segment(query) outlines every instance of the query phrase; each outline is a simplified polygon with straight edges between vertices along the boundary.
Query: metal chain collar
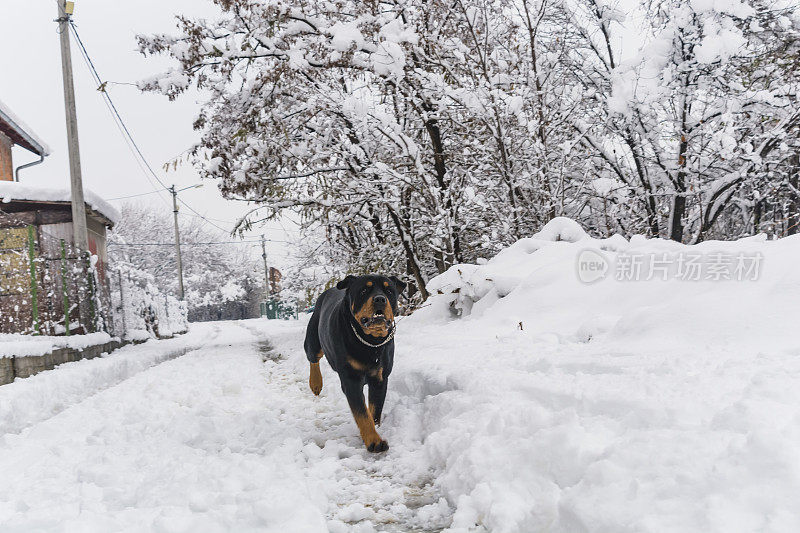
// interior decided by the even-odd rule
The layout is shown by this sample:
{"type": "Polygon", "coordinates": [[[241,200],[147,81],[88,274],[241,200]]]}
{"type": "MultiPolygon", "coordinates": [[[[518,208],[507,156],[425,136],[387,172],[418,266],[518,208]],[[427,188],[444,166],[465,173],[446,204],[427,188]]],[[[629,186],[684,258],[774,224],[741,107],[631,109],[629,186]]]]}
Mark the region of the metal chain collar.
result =
{"type": "Polygon", "coordinates": [[[350,325],[353,332],[358,340],[365,345],[374,348],[380,347],[385,345],[393,339],[396,329],[393,324],[392,330],[389,334],[386,339],[379,344],[373,344],[362,338],[359,334],[354,326],[351,321],[350,325]]]}

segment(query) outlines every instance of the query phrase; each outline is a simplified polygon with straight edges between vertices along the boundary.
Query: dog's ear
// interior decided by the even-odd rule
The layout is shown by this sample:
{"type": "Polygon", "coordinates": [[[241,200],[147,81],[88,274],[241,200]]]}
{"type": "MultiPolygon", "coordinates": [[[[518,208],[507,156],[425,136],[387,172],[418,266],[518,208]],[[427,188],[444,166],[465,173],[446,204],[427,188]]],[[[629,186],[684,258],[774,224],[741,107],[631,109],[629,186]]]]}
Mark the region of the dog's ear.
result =
{"type": "Polygon", "coordinates": [[[395,276],[390,276],[389,279],[393,282],[396,287],[398,291],[398,293],[403,293],[407,285],[407,284],[395,276]]]}
{"type": "Polygon", "coordinates": [[[336,288],[342,290],[342,289],[346,289],[349,285],[355,278],[354,276],[350,275],[348,275],[342,280],[337,283],[336,288]]]}

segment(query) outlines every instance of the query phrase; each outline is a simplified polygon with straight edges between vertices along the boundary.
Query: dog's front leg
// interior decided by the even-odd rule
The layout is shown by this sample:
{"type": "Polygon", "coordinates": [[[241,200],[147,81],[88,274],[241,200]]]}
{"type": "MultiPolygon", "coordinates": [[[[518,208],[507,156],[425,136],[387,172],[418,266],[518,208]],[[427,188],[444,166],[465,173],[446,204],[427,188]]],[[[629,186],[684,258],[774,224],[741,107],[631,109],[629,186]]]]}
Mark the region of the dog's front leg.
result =
{"type": "Polygon", "coordinates": [[[367,378],[368,392],[368,410],[375,424],[380,426],[382,412],[384,404],[387,388],[387,384],[381,369],[379,371],[369,375],[367,378]]]}
{"type": "Polygon", "coordinates": [[[381,452],[388,449],[388,443],[382,439],[375,429],[375,424],[366,407],[363,394],[363,381],[346,376],[341,376],[341,383],[342,389],[348,401],[352,413],[361,435],[363,441],[369,452],[381,452]]]}

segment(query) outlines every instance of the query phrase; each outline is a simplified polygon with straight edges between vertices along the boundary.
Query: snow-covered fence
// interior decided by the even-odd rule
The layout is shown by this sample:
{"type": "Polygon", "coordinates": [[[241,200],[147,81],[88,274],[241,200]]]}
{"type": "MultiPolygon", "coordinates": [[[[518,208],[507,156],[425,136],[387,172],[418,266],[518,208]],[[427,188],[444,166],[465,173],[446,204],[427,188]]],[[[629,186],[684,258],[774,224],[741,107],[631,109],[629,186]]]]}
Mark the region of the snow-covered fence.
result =
{"type": "Polygon", "coordinates": [[[113,313],[114,330],[120,337],[130,340],[142,340],[153,337],[158,338],[170,337],[177,334],[186,332],[188,328],[187,309],[186,304],[173,296],[162,292],[154,283],[153,277],[149,274],[124,263],[119,262],[111,268],[111,297],[113,313]]]}
{"type": "MultiPolygon", "coordinates": [[[[108,289],[103,264],[95,254],[88,257],[79,253],[61,232],[63,224],[30,225],[15,227],[0,227],[0,333],[11,333],[45,335],[82,334],[108,330],[108,289]]],[[[5,224],[19,224],[19,220],[6,215],[5,224]]]]}

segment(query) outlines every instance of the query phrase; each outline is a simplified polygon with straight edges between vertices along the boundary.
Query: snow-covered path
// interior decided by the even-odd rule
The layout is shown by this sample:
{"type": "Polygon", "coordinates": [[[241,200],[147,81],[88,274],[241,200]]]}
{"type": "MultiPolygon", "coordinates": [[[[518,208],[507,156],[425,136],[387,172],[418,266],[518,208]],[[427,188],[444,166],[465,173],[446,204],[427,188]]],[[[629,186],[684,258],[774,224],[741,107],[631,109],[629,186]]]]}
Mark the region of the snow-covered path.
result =
{"type": "Polygon", "coordinates": [[[308,366],[302,352],[303,323],[259,320],[198,324],[185,337],[125,348],[106,358],[76,362],[0,388],[0,531],[245,531],[362,533],[445,530],[449,533],[792,532],[800,530],[796,495],[800,489],[800,419],[800,345],[753,350],[730,343],[691,348],[669,342],[647,346],[576,335],[571,336],[520,330],[516,316],[494,323],[465,320],[441,324],[422,315],[403,318],[398,325],[398,346],[381,433],[391,446],[384,455],[365,451],[335,376],[325,363],[323,393],[317,398],[307,389],[308,366]]]}
{"type": "MultiPolygon", "coordinates": [[[[147,369],[72,405],[54,410],[55,415],[33,423],[20,433],[6,433],[0,442],[0,528],[4,531],[56,530],[75,531],[161,530],[166,531],[223,531],[238,530],[302,531],[351,530],[345,523],[361,523],[360,529],[370,531],[373,523],[385,530],[409,531],[415,528],[413,509],[436,500],[425,478],[418,479],[411,465],[420,443],[412,438],[394,441],[393,457],[366,453],[334,377],[328,370],[323,395],[316,399],[308,390],[305,374],[298,373],[297,363],[275,349],[281,340],[294,341],[302,328],[296,323],[286,325],[286,339],[281,339],[281,323],[273,323],[273,339],[258,331],[254,322],[202,324],[189,334],[207,341],[206,346],[147,369]]],[[[93,374],[98,363],[113,360],[114,356],[102,360],[84,361],[13,385],[32,385],[65,371],[93,374]]],[[[389,429],[384,432],[389,439],[397,433],[389,429]]]]}

